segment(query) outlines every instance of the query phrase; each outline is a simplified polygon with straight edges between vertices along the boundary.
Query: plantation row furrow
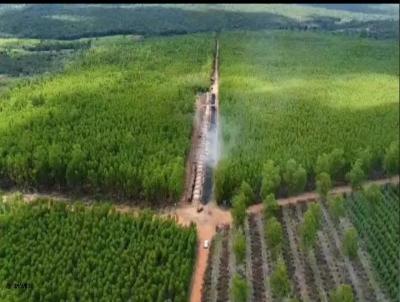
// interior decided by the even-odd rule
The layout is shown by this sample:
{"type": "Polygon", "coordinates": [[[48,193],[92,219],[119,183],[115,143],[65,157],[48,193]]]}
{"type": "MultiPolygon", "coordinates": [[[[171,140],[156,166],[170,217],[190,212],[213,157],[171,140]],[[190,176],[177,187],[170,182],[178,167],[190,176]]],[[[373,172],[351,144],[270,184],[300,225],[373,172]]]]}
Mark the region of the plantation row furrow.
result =
{"type": "Polygon", "coordinates": [[[278,218],[282,226],[284,235],[283,238],[283,243],[282,250],[283,258],[287,266],[289,278],[290,278],[292,284],[295,284],[294,289],[294,293],[296,297],[300,297],[300,293],[299,286],[297,286],[297,282],[298,282],[295,275],[296,268],[294,262],[292,253],[290,253],[290,248],[289,231],[287,226],[284,220],[284,211],[285,207],[280,207],[280,209],[278,213],[278,218]]]}
{"type": "Polygon", "coordinates": [[[353,266],[348,257],[343,254],[341,242],[338,234],[333,224],[325,207],[321,203],[321,206],[323,217],[328,229],[332,236],[338,252],[339,252],[340,258],[344,260],[344,263],[349,275],[353,289],[355,292],[357,299],[361,301],[365,301],[365,297],[360,285],[360,282],[355,271],[353,266]]]}
{"type": "Polygon", "coordinates": [[[309,262],[306,255],[304,251],[301,247],[301,243],[299,239],[300,238],[299,233],[300,220],[298,218],[298,205],[293,205],[295,206],[290,206],[291,212],[290,210],[291,219],[290,221],[294,232],[297,232],[297,236],[295,237],[296,245],[302,264],[303,263],[305,275],[305,281],[307,285],[309,296],[312,301],[320,301],[320,299],[317,287],[316,280],[309,262]]]}
{"type": "Polygon", "coordinates": [[[286,235],[288,236],[290,247],[290,262],[293,262],[294,269],[295,283],[296,290],[299,294],[302,300],[306,301],[310,300],[310,295],[307,287],[306,278],[306,273],[303,261],[301,261],[300,253],[297,245],[296,236],[292,225],[291,224],[291,220],[289,212],[291,211],[291,207],[284,207],[282,210],[284,224],[286,228],[286,235]]]}
{"type": "MultiPolygon", "coordinates": [[[[321,274],[321,270],[325,270],[325,267],[319,266],[317,262],[316,256],[313,250],[309,250],[307,253],[307,257],[309,262],[309,264],[313,273],[316,287],[318,289],[319,297],[320,301],[327,302],[328,300],[326,289],[325,280],[322,279],[321,274]]],[[[297,218],[299,222],[303,223],[303,215],[307,206],[303,203],[304,204],[297,204],[296,206],[296,210],[297,218]]],[[[321,264],[320,261],[319,264],[321,264]]]]}
{"type": "Polygon", "coordinates": [[[263,262],[263,269],[265,289],[265,293],[266,301],[272,301],[272,296],[269,279],[273,268],[271,258],[271,254],[268,248],[267,243],[265,239],[264,232],[264,227],[265,225],[263,221],[263,217],[257,217],[258,230],[261,235],[260,237],[261,249],[262,256],[263,262]]]}
{"type": "Polygon", "coordinates": [[[224,231],[222,235],[222,241],[221,252],[219,262],[219,271],[217,283],[217,297],[216,302],[225,302],[229,300],[229,284],[230,280],[229,263],[229,257],[230,252],[229,247],[229,231],[224,231]]]}
{"type": "MultiPolygon", "coordinates": [[[[332,254],[330,244],[324,232],[319,231],[317,235],[318,236],[317,249],[318,254],[317,259],[327,264],[328,270],[323,270],[326,275],[326,279],[330,279],[332,286],[338,287],[344,281],[341,274],[339,273],[339,269],[332,254]]],[[[328,288],[332,290],[332,287],[328,288]]]]}
{"type": "MultiPolygon", "coordinates": [[[[244,227],[246,242],[246,246],[245,269],[246,279],[250,281],[252,280],[252,268],[251,249],[250,228],[248,219],[245,219],[244,223],[244,227]]],[[[252,299],[254,288],[252,282],[249,282],[249,284],[248,301],[252,301],[252,299]]]]}
{"type": "Polygon", "coordinates": [[[208,302],[216,300],[216,276],[218,275],[219,263],[219,256],[221,249],[221,241],[218,234],[211,240],[209,254],[207,261],[207,265],[206,270],[204,276],[202,289],[201,300],[203,302],[208,302]]]}
{"type": "Polygon", "coordinates": [[[261,236],[256,218],[254,214],[251,214],[248,218],[249,224],[250,238],[251,250],[252,272],[252,282],[253,286],[252,301],[257,302],[261,302],[265,301],[265,288],[264,284],[265,282],[264,278],[263,263],[263,259],[261,249],[261,236]]]}

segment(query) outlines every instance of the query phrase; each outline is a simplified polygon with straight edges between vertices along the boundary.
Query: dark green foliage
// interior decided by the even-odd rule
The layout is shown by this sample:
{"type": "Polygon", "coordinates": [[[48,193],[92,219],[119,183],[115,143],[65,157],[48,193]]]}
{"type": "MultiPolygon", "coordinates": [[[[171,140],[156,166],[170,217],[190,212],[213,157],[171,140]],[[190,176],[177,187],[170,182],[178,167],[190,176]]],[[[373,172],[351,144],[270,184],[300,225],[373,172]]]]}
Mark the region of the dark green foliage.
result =
{"type": "Polygon", "coordinates": [[[108,205],[95,206],[90,209],[77,205],[68,206],[49,200],[43,200],[31,205],[23,205],[16,209],[8,210],[8,214],[12,218],[5,224],[0,225],[0,284],[7,282],[26,282],[32,284],[32,288],[24,290],[13,290],[8,293],[0,293],[0,301],[12,301],[9,295],[17,295],[20,301],[60,301],[74,297],[87,301],[127,301],[131,299],[137,301],[187,301],[196,250],[196,230],[194,225],[184,228],[177,225],[173,220],[156,218],[146,212],[134,217],[130,215],[117,213],[108,205]]]}
{"type": "Polygon", "coordinates": [[[358,246],[358,234],[356,229],[352,228],[351,228],[347,230],[346,231],[344,237],[343,243],[343,247],[345,254],[351,258],[355,258],[357,256],[358,246]]]}
{"type": "Polygon", "coordinates": [[[246,198],[244,194],[243,193],[241,194],[235,195],[232,201],[232,206],[231,211],[233,222],[236,228],[237,227],[241,227],[244,225],[244,221],[246,216],[246,198]]]}
{"type": "Polygon", "coordinates": [[[271,287],[272,293],[276,296],[280,298],[283,298],[288,296],[290,292],[290,284],[287,269],[285,264],[283,260],[279,259],[277,262],[274,272],[272,274],[270,282],[271,282],[271,287]]]}
{"type": "Polygon", "coordinates": [[[381,198],[377,197],[375,189],[368,193],[357,192],[346,202],[349,217],[353,225],[356,229],[369,255],[374,269],[383,288],[385,288],[390,297],[393,301],[397,300],[399,292],[398,256],[400,253],[400,239],[399,235],[400,223],[399,219],[400,215],[399,188],[398,186],[390,186],[386,189],[381,189],[381,198]]]}
{"type": "Polygon", "coordinates": [[[326,198],[327,195],[332,186],[331,179],[328,173],[324,172],[322,172],[317,176],[316,185],[316,189],[319,194],[321,198],[326,198]]]}
{"type": "Polygon", "coordinates": [[[34,83],[28,83],[11,91],[6,102],[0,101],[0,178],[21,187],[26,186],[49,189],[68,189],[87,193],[154,202],[177,200],[183,191],[186,156],[189,150],[195,97],[198,87],[208,87],[213,43],[211,37],[198,35],[181,37],[154,39],[138,43],[127,37],[115,38],[108,44],[91,49],[72,63],[65,72],[34,83]]]}
{"type": "Polygon", "coordinates": [[[278,166],[276,166],[272,160],[268,160],[263,166],[262,175],[261,192],[261,196],[264,200],[269,193],[275,193],[278,188],[279,188],[281,181],[280,170],[278,166]]]}
{"type": "Polygon", "coordinates": [[[350,171],[346,175],[348,182],[349,180],[353,189],[357,189],[361,188],[361,186],[362,182],[366,179],[366,175],[363,169],[363,163],[361,159],[357,159],[353,165],[350,171]]]}
{"type": "Polygon", "coordinates": [[[399,141],[393,141],[390,145],[386,150],[384,158],[384,168],[386,172],[390,175],[398,174],[399,172],[399,159],[400,155],[399,150],[399,141]]]}
{"type": "Polygon", "coordinates": [[[325,172],[331,176],[335,180],[342,177],[343,171],[345,164],[344,153],[343,149],[335,148],[332,152],[328,154],[324,153],[318,156],[315,168],[315,173],[318,175],[325,172]]]}
{"type": "MultiPolygon", "coordinates": [[[[226,177],[233,182],[232,187],[237,188],[243,179],[248,182],[256,195],[260,195],[263,176],[263,167],[270,159],[284,173],[286,164],[291,157],[306,170],[309,184],[319,173],[315,173],[318,156],[326,153],[324,172],[329,172],[332,183],[344,181],[352,163],[358,158],[358,151],[369,148],[374,162],[383,158],[383,149],[398,137],[399,119],[399,106],[394,100],[398,100],[399,49],[397,41],[379,41],[308,32],[265,31],[261,32],[227,32],[220,34],[221,50],[220,114],[223,121],[222,133],[223,143],[228,154],[224,159],[226,177]]],[[[281,187],[274,193],[285,194],[283,177],[281,187]]],[[[228,195],[227,200],[233,195],[233,191],[228,195]]]]}
{"type": "Polygon", "coordinates": [[[234,302],[245,302],[247,301],[248,289],[248,285],[246,279],[237,274],[236,273],[233,277],[232,284],[231,293],[234,302]]]}
{"type": "Polygon", "coordinates": [[[330,302],[354,302],[355,300],[354,296],[353,291],[350,285],[344,284],[342,285],[341,285],[336,289],[331,292],[330,297],[330,302]]]}
{"type": "Polygon", "coordinates": [[[288,188],[289,194],[294,194],[302,192],[304,190],[307,179],[307,175],[306,170],[293,159],[289,159],[285,167],[285,169],[283,173],[283,179],[288,188]]]}

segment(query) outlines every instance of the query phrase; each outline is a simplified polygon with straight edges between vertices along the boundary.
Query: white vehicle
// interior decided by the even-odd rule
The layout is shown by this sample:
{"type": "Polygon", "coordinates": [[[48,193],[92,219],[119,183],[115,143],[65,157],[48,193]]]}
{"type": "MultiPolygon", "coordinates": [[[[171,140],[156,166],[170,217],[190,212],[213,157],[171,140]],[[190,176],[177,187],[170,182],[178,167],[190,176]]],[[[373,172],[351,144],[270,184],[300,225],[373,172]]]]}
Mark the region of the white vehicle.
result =
{"type": "Polygon", "coordinates": [[[204,243],[204,248],[207,249],[208,249],[209,245],[209,240],[205,240],[204,243]]]}

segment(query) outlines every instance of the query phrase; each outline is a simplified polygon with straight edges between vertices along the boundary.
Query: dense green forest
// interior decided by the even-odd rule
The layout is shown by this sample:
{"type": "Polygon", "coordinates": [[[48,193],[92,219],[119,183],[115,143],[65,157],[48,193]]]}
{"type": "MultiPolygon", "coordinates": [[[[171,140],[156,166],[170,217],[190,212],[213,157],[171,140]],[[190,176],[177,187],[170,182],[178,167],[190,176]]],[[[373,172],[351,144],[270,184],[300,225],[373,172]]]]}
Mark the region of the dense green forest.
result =
{"type": "Polygon", "coordinates": [[[384,154],[392,141],[398,141],[399,117],[399,47],[397,41],[376,41],[368,39],[342,37],[326,34],[269,31],[263,32],[224,33],[220,36],[221,50],[220,72],[221,76],[220,92],[221,116],[221,127],[223,134],[222,159],[216,171],[217,200],[229,199],[244,179],[250,184],[255,192],[259,192],[264,181],[266,186],[275,170],[278,178],[277,185],[268,185],[271,190],[285,187],[291,193],[301,192],[306,186],[306,173],[309,183],[319,172],[328,172],[334,181],[346,181],[346,172],[354,168],[347,181],[357,177],[360,160],[366,177],[373,177],[374,172],[382,171],[384,154]],[[268,159],[275,162],[267,165],[268,159]]]}
{"type": "Polygon", "coordinates": [[[30,186],[52,189],[69,189],[75,192],[100,193],[127,198],[156,201],[177,199],[182,191],[186,155],[189,150],[195,98],[196,93],[208,88],[214,42],[211,36],[196,35],[178,37],[151,39],[139,42],[129,37],[118,37],[102,41],[67,66],[65,72],[28,83],[14,89],[0,100],[0,175],[3,185],[12,184],[25,188],[30,186]]]}
{"type": "Polygon", "coordinates": [[[9,202],[0,202],[0,301],[129,301],[187,301],[196,251],[196,230],[194,226],[186,227],[179,226],[171,219],[157,218],[146,212],[137,215],[117,213],[112,207],[106,204],[98,205],[88,208],[80,203],[68,205],[50,200],[38,200],[31,205],[15,201],[9,202]]]}
{"type": "Polygon", "coordinates": [[[141,4],[129,5],[116,4],[100,5],[85,5],[43,4],[39,5],[7,6],[0,10],[0,36],[6,37],[10,36],[35,38],[70,39],[118,34],[165,35],[216,31],[274,29],[289,29],[304,30],[311,29],[337,31],[359,35],[365,35],[377,38],[398,37],[398,8],[384,5],[385,9],[380,11],[373,8],[356,11],[349,9],[341,8],[333,10],[320,7],[299,5],[265,4],[170,4],[162,5],[158,4],[146,5],[141,4]]]}

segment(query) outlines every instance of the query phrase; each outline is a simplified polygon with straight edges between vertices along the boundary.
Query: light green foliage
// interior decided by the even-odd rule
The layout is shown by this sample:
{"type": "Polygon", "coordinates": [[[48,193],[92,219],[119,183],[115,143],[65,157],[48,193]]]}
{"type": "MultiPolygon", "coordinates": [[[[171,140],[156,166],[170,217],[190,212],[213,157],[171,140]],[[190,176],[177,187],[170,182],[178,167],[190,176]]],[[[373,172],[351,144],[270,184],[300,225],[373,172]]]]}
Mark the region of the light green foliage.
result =
{"type": "Polygon", "coordinates": [[[232,201],[232,206],[231,211],[233,222],[236,227],[241,227],[243,226],[246,215],[246,198],[244,194],[243,193],[235,196],[234,197],[232,201]]]}
{"type": "Polygon", "coordinates": [[[155,202],[178,199],[182,192],[184,179],[185,159],[190,147],[190,135],[192,128],[195,94],[207,88],[212,59],[213,41],[209,35],[194,35],[146,40],[139,43],[127,37],[91,49],[72,64],[64,73],[14,89],[6,100],[0,99],[0,174],[2,179],[10,180],[19,186],[39,186],[51,189],[59,186],[73,190],[80,189],[91,194],[98,193],[155,202]]]}
{"type": "Polygon", "coordinates": [[[241,228],[239,228],[235,233],[234,239],[233,248],[235,255],[236,260],[238,264],[242,264],[245,258],[246,254],[246,239],[244,234],[241,228]]]}
{"type": "Polygon", "coordinates": [[[265,219],[268,220],[268,219],[277,215],[279,208],[279,206],[274,194],[270,194],[266,196],[266,197],[263,201],[263,210],[265,219]]]}
{"type": "Polygon", "coordinates": [[[302,192],[304,190],[307,179],[307,177],[306,170],[293,159],[290,159],[286,164],[285,169],[283,173],[283,179],[288,188],[289,194],[294,194],[302,192]]]}
{"type": "Polygon", "coordinates": [[[307,249],[311,248],[314,246],[317,236],[317,232],[320,227],[321,221],[321,209],[319,204],[313,202],[309,207],[304,215],[304,220],[300,227],[300,232],[302,240],[303,246],[307,249]]]}
{"type": "Polygon", "coordinates": [[[272,293],[276,296],[282,298],[286,297],[289,295],[290,291],[290,283],[286,266],[283,260],[281,259],[280,258],[277,262],[274,272],[273,272],[270,280],[272,293]]]}
{"type": "MultiPolygon", "coordinates": [[[[255,190],[261,187],[263,165],[270,159],[283,170],[288,160],[292,158],[304,167],[309,175],[313,173],[318,156],[324,153],[331,154],[334,149],[343,150],[343,157],[346,161],[345,168],[357,158],[357,150],[369,147],[374,158],[383,156],[383,150],[398,137],[399,119],[399,49],[397,40],[375,41],[371,39],[350,38],[321,33],[273,31],[262,32],[238,32],[221,34],[221,53],[220,114],[223,121],[222,136],[225,146],[229,146],[225,160],[230,168],[224,171],[234,183],[232,187],[238,187],[244,178],[255,190]]],[[[332,181],[337,179],[331,174],[332,181]]]]}
{"type": "Polygon", "coordinates": [[[322,219],[322,213],[321,206],[318,202],[314,202],[310,204],[308,210],[311,211],[314,217],[316,223],[316,227],[319,228],[320,228],[322,219]]]}
{"type": "Polygon", "coordinates": [[[357,256],[358,246],[358,234],[356,230],[357,229],[351,228],[347,230],[346,231],[344,236],[343,245],[344,253],[351,258],[355,258],[357,256]]]}
{"type": "Polygon", "coordinates": [[[243,194],[245,196],[246,206],[249,206],[255,202],[255,199],[254,194],[251,187],[250,186],[246,181],[243,181],[241,185],[239,190],[239,194],[243,194]]]}
{"type": "Polygon", "coordinates": [[[336,289],[331,292],[330,297],[330,302],[355,302],[353,291],[350,285],[344,284],[342,284],[336,289]]]}
{"type": "Polygon", "coordinates": [[[271,193],[275,193],[278,188],[279,188],[281,181],[280,170],[278,166],[276,166],[272,160],[268,160],[264,165],[263,167],[262,174],[261,193],[261,197],[264,199],[267,195],[271,193]]]}
{"type": "Polygon", "coordinates": [[[231,293],[234,302],[245,302],[247,301],[248,289],[248,285],[246,279],[242,277],[237,274],[233,276],[231,293]]]}
{"type": "Polygon", "coordinates": [[[276,217],[272,217],[267,220],[265,228],[265,235],[268,245],[269,248],[276,251],[280,249],[283,238],[283,232],[281,223],[278,221],[276,217]]]}
{"type": "Polygon", "coordinates": [[[374,184],[372,184],[366,188],[364,188],[363,193],[365,197],[368,201],[370,203],[373,205],[378,205],[379,202],[382,201],[383,195],[382,197],[381,191],[378,185],[374,184]]]}
{"type": "Polygon", "coordinates": [[[335,222],[338,222],[339,218],[343,217],[345,214],[346,209],[345,208],[345,202],[343,197],[342,196],[338,196],[332,197],[332,196],[328,198],[328,207],[330,214],[333,218],[335,222]]]}
{"type": "Polygon", "coordinates": [[[64,203],[42,200],[30,205],[24,204],[17,210],[9,210],[8,214],[11,218],[0,230],[0,280],[6,282],[26,282],[32,284],[32,289],[13,290],[8,293],[0,293],[0,301],[13,301],[10,295],[17,295],[17,301],[50,301],[75,300],[74,296],[85,301],[127,301],[131,299],[137,301],[187,301],[191,278],[195,260],[197,238],[195,226],[185,227],[178,226],[173,220],[157,218],[147,213],[142,213],[136,216],[118,213],[108,205],[97,205],[90,209],[78,204],[67,207],[64,203]]]}
{"type": "Polygon", "coordinates": [[[321,198],[326,198],[327,195],[332,186],[331,179],[328,173],[324,172],[322,172],[317,176],[316,185],[317,192],[318,192],[321,198]]]}
{"type": "Polygon", "coordinates": [[[357,159],[353,165],[350,171],[351,172],[348,172],[346,176],[347,178],[350,182],[353,189],[357,189],[361,188],[361,185],[363,181],[364,181],[366,177],[365,173],[363,169],[363,163],[361,159],[357,159]]]}
{"type": "Polygon", "coordinates": [[[393,141],[390,145],[386,150],[384,158],[384,168],[386,172],[390,175],[398,174],[399,172],[399,159],[400,155],[399,150],[399,141],[393,141]]]}

